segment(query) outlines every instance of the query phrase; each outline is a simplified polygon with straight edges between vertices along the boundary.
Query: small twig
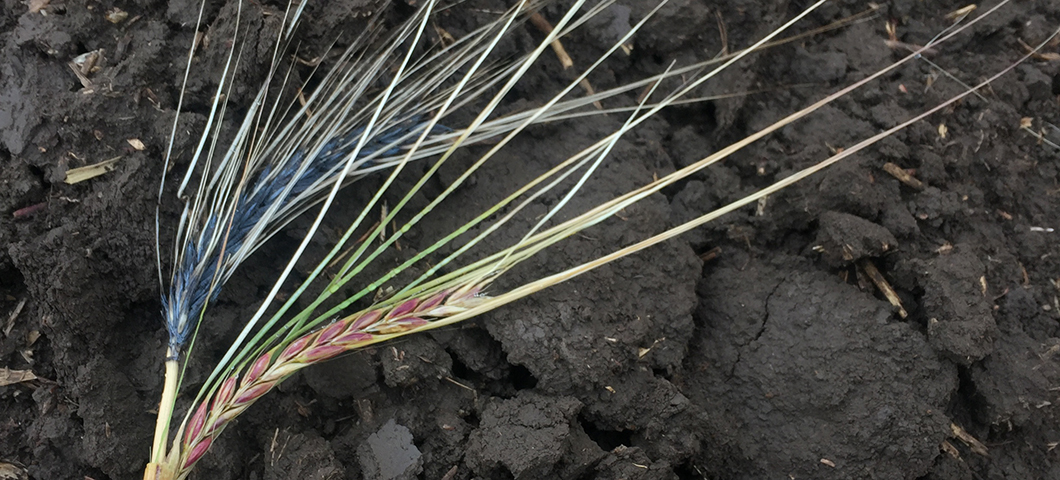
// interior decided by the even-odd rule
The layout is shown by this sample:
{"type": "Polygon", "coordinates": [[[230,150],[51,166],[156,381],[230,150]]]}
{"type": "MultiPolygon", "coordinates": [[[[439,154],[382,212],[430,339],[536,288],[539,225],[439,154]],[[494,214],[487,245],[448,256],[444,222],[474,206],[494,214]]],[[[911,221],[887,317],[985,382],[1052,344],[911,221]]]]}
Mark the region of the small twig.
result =
{"type": "Polygon", "coordinates": [[[1032,58],[1042,61],[1060,61],[1060,53],[1051,52],[1043,53],[1037,51],[1032,47],[1026,43],[1021,38],[1017,38],[1017,40],[1026,53],[1030,54],[1032,58]]]}
{"type": "Polygon", "coordinates": [[[655,87],[661,79],[659,79],[645,86],[637,98],[636,101],[638,104],[643,103],[649,94],[653,91],[655,87]]]}
{"type": "MultiPolygon", "coordinates": [[[[299,103],[302,107],[306,107],[307,103],[307,100],[303,90],[300,88],[297,93],[297,98],[299,103]]],[[[305,108],[305,114],[308,119],[312,119],[314,114],[313,109],[305,108]]]]}
{"type": "Polygon", "coordinates": [[[925,189],[924,185],[921,181],[914,177],[906,170],[891,162],[888,162],[883,165],[883,170],[891,175],[904,184],[918,191],[925,189]]]}
{"type": "Polygon", "coordinates": [[[883,294],[892,305],[898,308],[899,316],[904,319],[908,317],[908,313],[904,308],[899,297],[889,283],[869,259],[864,259],[858,263],[862,270],[883,294]]]}
{"type": "Polygon", "coordinates": [[[477,393],[477,391],[473,388],[455,380],[451,377],[447,376],[444,379],[451,383],[452,383],[457,386],[475,393],[477,393]]]}
{"type": "MultiPolygon", "coordinates": [[[[269,451],[271,457],[275,458],[275,451],[278,444],[277,440],[279,431],[279,428],[276,428],[273,436],[271,440],[269,451]]],[[[274,465],[275,463],[273,460],[272,464],[274,465]]]]}
{"type": "Polygon", "coordinates": [[[4,336],[7,337],[9,336],[12,329],[13,329],[15,320],[22,310],[25,305],[27,301],[27,297],[23,297],[19,302],[12,311],[9,316],[5,324],[4,332],[4,336]]]}
{"type": "MultiPolygon", "coordinates": [[[[558,58],[565,71],[573,66],[573,61],[558,38],[552,41],[550,45],[558,58]]],[[[547,35],[552,33],[553,27],[549,21],[542,16],[538,11],[529,16],[530,23],[547,35]]]]}
{"type": "Polygon", "coordinates": [[[380,217],[379,223],[381,224],[379,239],[380,243],[384,243],[386,241],[387,233],[385,222],[388,215],[388,205],[385,201],[381,204],[380,217]]]}
{"type": "Polygon", "coordinates": [[[720,11],[715,10],[715,15],[719,32],[720,39],[722,46],[719,56],[726,56],[730,54],[728,42],[727,29],[720,11]]]}
{"type": "MultiPolygon", "coordinates": [[[[578,84],[586,91],[587,95],[591,96],[595,94],[595,90],[594,89],[586,78],[583,78],[578,84]]],[[[604,110],[600,101],[594,101],[593,104],[595,108],[599,110],[604,110]]]]}
{"type": "Polygon", "coordinates": [[[765,215],[765,211],[768,203],[769,196],[764,196],[758,199],[754,216],[760,217],[765,215]]]}
{"type": "Polygon", "coordinates": [[[1033,119],[1030,117],[1022,117],[1020,123],[1020,128],[1037,138],[1039,144],[1045,144],[1060,151],[1060,145],[1048,139],[1045,134],[1044,128],[1038,131],[1033,130],[1033,119]]]}
{"type": "Polygon", "coordinates": [[[12,213],[13,218],[22,218],[30,216],[36,213],[42,209],[47,206],[47,202],[41,202],[36,204],[21,208],[17,210],[12,213]]]}
{"type": "Polygon", "coordinates": [[[721,247],[716,246],[710,250],[700,255],[699,254],[699,258],[705,262],[708,262],[715,259],[720,255],[722,251],[721,247]]]}
{"type": "Polygon", "coordinates": [[[943,440],[942,445],[941,443],[940,449],[950,455],[952,459],[960,460],[960,455],[958,450],[947,440],[943,440]]]}
{"type": "MultiPolygon", "coordinates": [[[[565,71],[575,64],[558,38],[549,43],[552,48],[565,71]]],[[[538,11],[529,16],[529,22],[546,35],[551,34],[554,28],[548,20],[543,17],[538,11]]],[[[585,91],[587,95],[591,96],[595,94],[595,90],[591,85],[587,78],[584,78],[578,83],[585,91]]],[[[599,110],[603,109],[602,105],[598,100],[592,104],[599,110]]]]}
{"type": "Polygon", "coordinates": [[[954,423],[951,423],[951,431],[954,437],[960,440],[964,443],[975,453],[985,457],[989,457],[988,449],[985,445],[958,425],[954,423]]]}

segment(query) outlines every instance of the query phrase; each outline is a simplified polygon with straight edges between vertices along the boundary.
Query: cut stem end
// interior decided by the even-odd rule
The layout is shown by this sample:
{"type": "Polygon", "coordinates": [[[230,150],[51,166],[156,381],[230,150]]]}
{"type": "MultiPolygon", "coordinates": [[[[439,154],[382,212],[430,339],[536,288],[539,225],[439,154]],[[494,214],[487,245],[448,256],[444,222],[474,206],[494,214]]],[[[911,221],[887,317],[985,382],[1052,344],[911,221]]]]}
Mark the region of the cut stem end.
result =
{"type": "Polygon", "coordinates": [[[152,447],[151,462],[145,472],[145,480],[159,478],[155,472],[159,470],[165,458],[169,428],[175,404],[178,386],[179,374],[179,366],[176,353],[171,347],[167,352],[165,364],[165,374],[164,387],[158,409],[158,413],[152,447]]]}

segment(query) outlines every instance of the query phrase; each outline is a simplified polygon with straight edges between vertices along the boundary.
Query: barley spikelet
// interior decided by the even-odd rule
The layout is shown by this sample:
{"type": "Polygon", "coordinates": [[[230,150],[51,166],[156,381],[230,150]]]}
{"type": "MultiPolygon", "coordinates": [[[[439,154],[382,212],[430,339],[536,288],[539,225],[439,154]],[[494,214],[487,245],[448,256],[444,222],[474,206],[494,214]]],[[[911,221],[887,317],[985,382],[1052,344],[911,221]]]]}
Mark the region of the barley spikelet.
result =
{"type": "Polygon", "coordinates": [[[278,347],[261,355],[242,372],[235,373],[223,381],[213,396],[202,401],[185,427],[181,447],[178,478],[182,478],[209,449],[215,437],[221,433],[228,423],[289,376],[301,369],[392,336],[403,334],[434,321],[455,315],[485,301],[488,297],[480,296],[484,283],[445,290],[406,300],[391,306],[366,310],[344,318],[295,340],[282,349],[278,347]]]}

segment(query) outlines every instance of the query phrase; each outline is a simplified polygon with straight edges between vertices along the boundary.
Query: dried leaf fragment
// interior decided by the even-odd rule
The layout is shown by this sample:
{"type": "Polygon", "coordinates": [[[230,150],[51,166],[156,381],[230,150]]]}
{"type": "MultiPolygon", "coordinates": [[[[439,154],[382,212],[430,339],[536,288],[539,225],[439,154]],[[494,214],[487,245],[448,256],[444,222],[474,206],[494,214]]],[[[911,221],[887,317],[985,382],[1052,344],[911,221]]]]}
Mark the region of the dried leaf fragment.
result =
{"type": "Polygon", "coordinates": [[[146,148],[143,142],[137,138],[130,138],[132,139],[127,139],[127,143],[133,148],[137,151],[142,151],[146,148]]]}
{"type": "Polygon", "coordinates": [[[91,179],[113,170],[115,164],[123,157],[119,156],[95,164],[82,167],[75,168],[67,171],[64,182],[71,185],[91,179]]]}
{"type": "Polygon", "coordinates": [[[948,440],[943,440],[942,445],[941,443],[940,449],[949,455],[954,459],[960,459],[960,454],[956,447],[951,444],[948,440]]]}
{"type": "Polygon", "coordinates": [[[4,367],[0,369],[0,386],[6,386],[35,380],[38,378],[35,374],[28,370],[14,370],[4,367]]]}
{"type": "Polygon", "coordinates": [[[957,424],[951,422],[951,431],[954,437],[966,444],[973,452],[982,456],[989,457],[989,455],[987,447],[957,424]]]}
{"type": "Polygon", "coordinates": [[[106,20],[114,24],[118,24],[124,21],[128,16],[128,12],[120,9],[121,8],[114,7],[105,14],[106,20]]]}
{"type": "Polygon", "coordinates": [[[945,18],[949,20],[956,21],[962,19],[977,9],[977,4],[971,4],[951,12],[945,15],[945,18]]]}
{"type": "Polygon", "coordinates": [[[101,66],[104,60],[104,49],[99,49],[84,53],[74,58],[72,62],[83,75],[88,76],[101,69],[101,66]]]}
{"type": "Polygon", "coordinates": [[[36,13],[41,12],[45,8],[49,6],[51,0],[30,0],[29,5],[29,13],[36,13]]]}
{"type": "Polygon", "coordinates": [[[28,479],[28,474],[25,468],[10,463],[0,462],[0,480],[24,480],[28,479]]]}

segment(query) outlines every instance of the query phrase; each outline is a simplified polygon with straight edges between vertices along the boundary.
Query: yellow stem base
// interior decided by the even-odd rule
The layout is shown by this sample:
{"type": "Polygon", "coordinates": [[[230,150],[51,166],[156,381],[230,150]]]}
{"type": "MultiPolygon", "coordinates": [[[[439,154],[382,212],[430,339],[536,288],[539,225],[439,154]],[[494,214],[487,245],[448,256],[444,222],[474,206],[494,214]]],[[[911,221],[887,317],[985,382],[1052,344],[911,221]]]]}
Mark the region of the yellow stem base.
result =
{"type": "Polygon", "coordinates": [[[167,352],[167,359],[165,363],[165,381],[161,400],[159,404],[151,458],[151,462],[147,465],[144,475],[144,480],[169,480],[172,476],[172,465],[167,465],[167,443],[170,425],[175,404],[179,377],[179,364],[172,352],[167,352]]]}

